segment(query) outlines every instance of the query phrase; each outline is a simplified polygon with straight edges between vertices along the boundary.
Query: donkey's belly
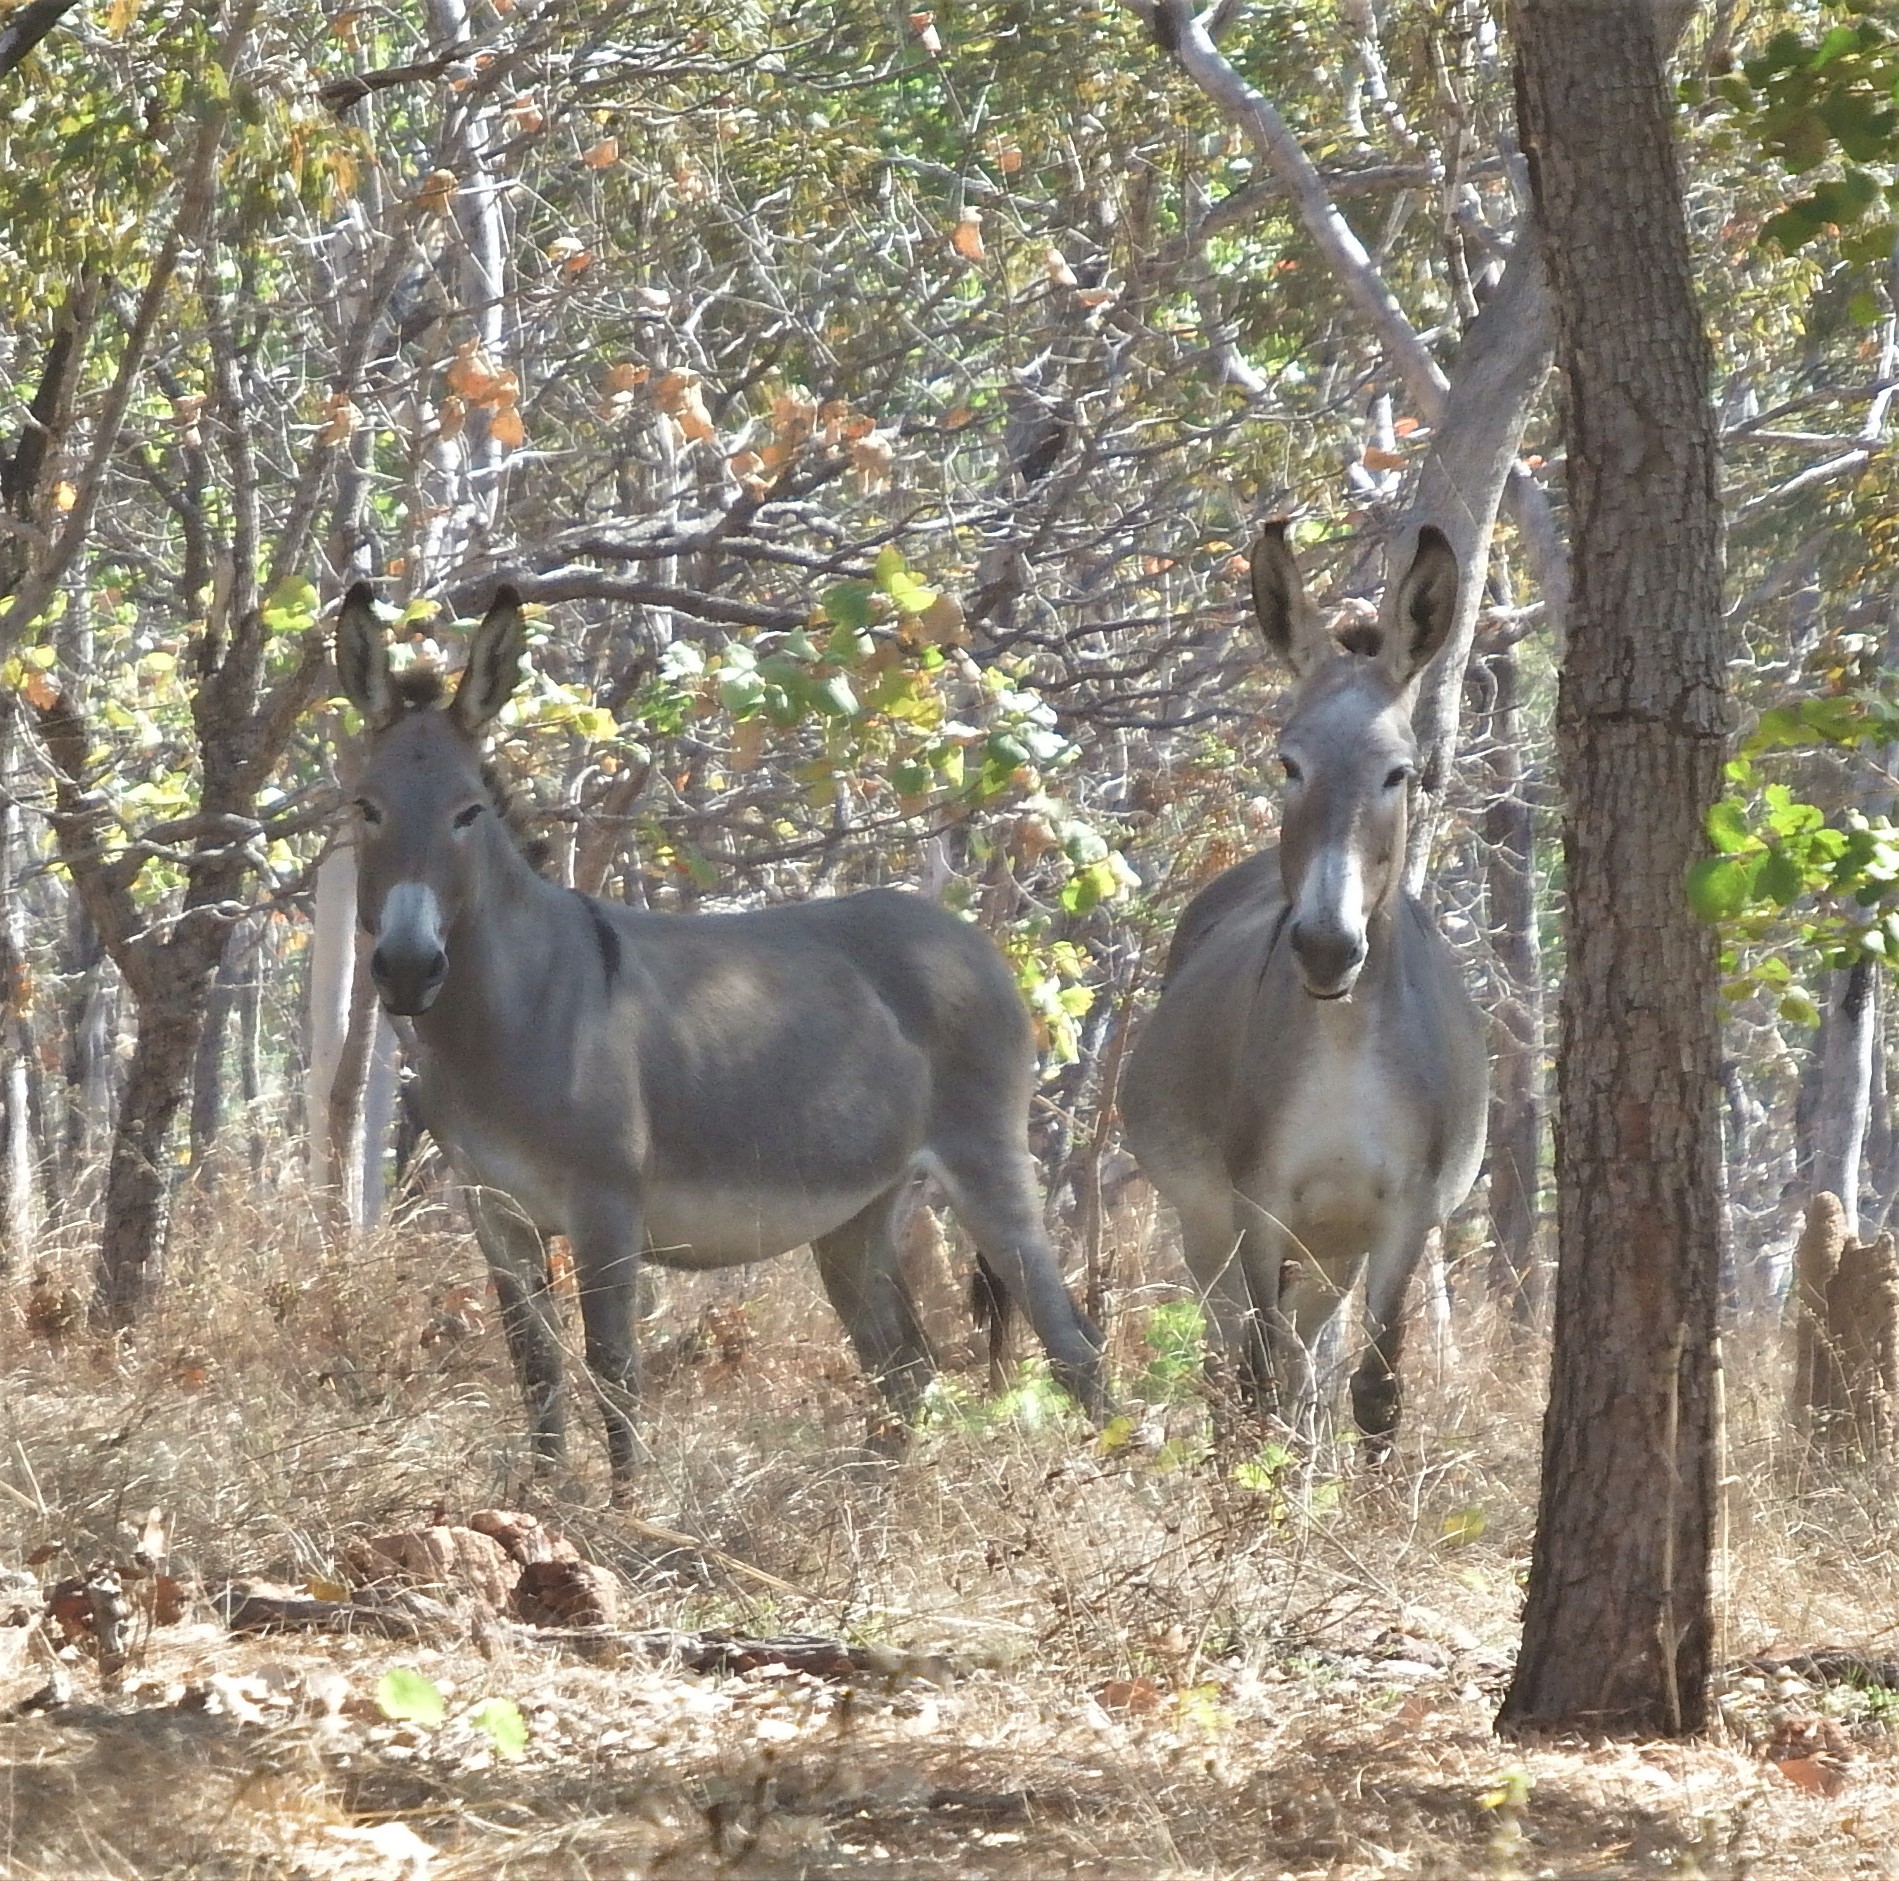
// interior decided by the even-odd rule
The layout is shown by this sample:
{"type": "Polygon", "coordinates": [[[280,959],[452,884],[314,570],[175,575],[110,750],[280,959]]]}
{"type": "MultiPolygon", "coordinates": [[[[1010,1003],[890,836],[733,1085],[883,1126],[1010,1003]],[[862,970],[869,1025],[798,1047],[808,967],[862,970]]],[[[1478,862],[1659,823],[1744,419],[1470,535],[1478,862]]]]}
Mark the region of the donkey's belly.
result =
{"type": "Polygon", "coordinates": [[[722,1189],[676,1184],[656,1189],[646,1200],[647,1255],[661,1265],[682,1268],[714,1268],[742,1264],[779,1255],[838,1228],[883,1192],[879,1187],[844,1194],[762,1189],[722,1189]]]}

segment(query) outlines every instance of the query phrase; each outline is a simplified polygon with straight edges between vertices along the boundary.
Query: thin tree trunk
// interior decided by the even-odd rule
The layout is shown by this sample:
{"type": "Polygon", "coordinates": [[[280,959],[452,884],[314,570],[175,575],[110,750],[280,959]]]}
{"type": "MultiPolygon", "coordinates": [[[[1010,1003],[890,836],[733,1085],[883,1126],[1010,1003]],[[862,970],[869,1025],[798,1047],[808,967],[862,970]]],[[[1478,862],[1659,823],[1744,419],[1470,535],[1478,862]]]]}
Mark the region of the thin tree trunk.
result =
{"type": "Polygon", "coordinates": [[[1559,1066],[1555,1344],[1538,1519],[1519,1662],[1499,1718],[1500,1728],[1683,1734],[1701,1730],[1707,1718],[1717,1438],[1716,1318],[1722,1236],[1717,941],[1686,903],[1684,875],[1705,852],[1705,814],[1719,793],[1728,724],[1716,433],[1709,350],[1696,305],[1663,57],[1649,0],[1520,0],[1516,11],[1518,104],[1554,290],[1567,391],[1573,585],[1558,712],[1570,929],[1559,1066]]]}
{"type": "Polygon", "coordinates": [[[357,948],[346,1031],[330,1086],[327,1106],[329,1162],[323,1186],[334,1201],[340,1227],[360,1228],[365,1222],[363,1126],[366,1096],[381,1016],[364,948],[357,948]]]}
{"type": "Polygon", "coordinates": [[[356,962],[355,852],[349,845],[338,845],[319,863],[313,899],[313,927],[308,959],[308,1053],[305,1083],[305,1121],[308,1181],[315,1191],[328,1186],[340,1161],[333,1135],[332,1095],[348,1034],[356,962]]]}
{"type": "Polygon", "coordinates": [[[1848,1240],[1859,1241],[1862,1154],[1869,1122],[1877,1014],[1873,964],[1864,957],[1836,976],[1837,991],[1817,1044],[1818,1087],[1812,1121],[1812,1152],[1808,1175],[1810,1194],[1830,1193],[1839,1199],[1848,1240]]]}
{"type": "Polygon", "coordinates": [[[178,937],[155,953],[147,989],[139,1002],[138,1032],[122,1098],[107,1180],[94,1319],[119,1330],[134,1325],[155,1283],[164,1252],[172,1189],[170,1165],[174,1126],[185,1100],[223,935],[221,924],[213,938],[187,945],[178,937]]]}
{"type": "Polygon", "coordinates": [[[236,1003],[240,953],[248,941],[240,929],[233,929],[208,998],[193,1069],[188,1168],[194,1185],[207,1196],[217,1187],[213,1158],[224,1118],[226,1083],[224,1061],[226,1036],[236,1003]]]}
{"type": "Polygon", "coordinates": [[[0,700],[0,887],[0,1001],[4,1001],[5,1031],[0,1050],[4,1052],[5,1179],[4,1184],[5,1238],[0,1243],[0,1273],[11,1264],[23,1267],[31,1258],[39,1233],[40,1211],[35,1177],[39,1158],[34,1126],[31,1080],[32,1061],[37,1049],[33,1019],[33,984],[27,954],[25,917],[20,894],[24,839],[20,807],[11,790],[17,731],[16,709],[11,700],[0,700]]]}
{"type": "Polygon", "coordinates": [[[1491,1024],[1493,1067],[1488,1129],[1488,1196],[1494,1243],[1489,1286],[1515,1326],[1526,1329],[1534,1322],[1537,1300],[1534,1268],[1543,1116],[1543,1020],[1542,969],[1534,868],[1534,813],[1524,789],[1520,672],[1514,645],[1487,652],[1481,666],[1489,683],[1487,800],[1482,820],[1486,925],[1500,986],[1491,1024]]]}
{"type": "Polygon", "coordinates": [[[240,1091],[245,1111],[249,1169],[254,1183],[261,1183],[265,1172],[267,1145],[260,1109],[262,1093],[260,1066],[263,961],[261,943],[246,954],[238,987],[237,1020],[237,1061],[240,1091]]]}

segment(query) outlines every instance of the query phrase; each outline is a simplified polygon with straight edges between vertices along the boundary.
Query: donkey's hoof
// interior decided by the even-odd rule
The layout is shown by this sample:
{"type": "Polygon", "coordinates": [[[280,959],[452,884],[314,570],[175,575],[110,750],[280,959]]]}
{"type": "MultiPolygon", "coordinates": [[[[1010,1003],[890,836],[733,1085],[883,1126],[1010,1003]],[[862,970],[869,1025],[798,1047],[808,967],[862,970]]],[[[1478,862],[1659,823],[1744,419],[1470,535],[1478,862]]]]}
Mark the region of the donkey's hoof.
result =
{"type": "Polygon", "coordinates": [[[1401,1413],[1401,1391],[1397,1378],[1353,1379],[1352,1391],[1354,1419],[1363,1437],[1362,1452],[1367,1463],[1382,1463],[1390,1456],[1401,1413]]]}

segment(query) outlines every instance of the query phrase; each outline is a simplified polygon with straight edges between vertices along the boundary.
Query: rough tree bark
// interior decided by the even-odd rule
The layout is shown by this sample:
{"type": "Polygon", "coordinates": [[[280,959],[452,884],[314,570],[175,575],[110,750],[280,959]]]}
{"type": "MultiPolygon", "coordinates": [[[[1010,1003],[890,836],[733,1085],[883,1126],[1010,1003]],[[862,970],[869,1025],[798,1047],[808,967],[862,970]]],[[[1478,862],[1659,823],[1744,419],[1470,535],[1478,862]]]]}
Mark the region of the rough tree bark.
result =
{"type": "Polygon", "coordinates": [[[1545,239],[1567,387],[1573,583],[1558,710],[1569,912],[1569,965],[1563,993],[1557,1149],[1559,1251],[1551,1396],[1544,1431],[1542,1489],[1520,1657],[1499,1728],[1682,1735],[1706,1723],[1716,1446],[1716,1316],[1722,1234],[1716,936],[1688,908],[1683,877],[1705,848],[1704,818],[1719,789],[1728,724],[1716,422],[1710,398],[1711,356],[1696,307],[1661,45],[1649,0],[1520,0],[1515,12],[1519,114],[1545,239]]]}

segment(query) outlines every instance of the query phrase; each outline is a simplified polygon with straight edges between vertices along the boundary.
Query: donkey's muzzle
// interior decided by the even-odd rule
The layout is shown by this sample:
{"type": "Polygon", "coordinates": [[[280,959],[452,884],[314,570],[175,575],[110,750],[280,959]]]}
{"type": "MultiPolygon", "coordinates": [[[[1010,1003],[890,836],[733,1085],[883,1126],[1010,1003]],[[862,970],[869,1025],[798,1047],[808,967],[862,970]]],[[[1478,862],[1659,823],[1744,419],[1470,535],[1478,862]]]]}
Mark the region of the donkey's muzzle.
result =
{"type": "Polygon", "coordinates": [[[1311,927],[1295,922],[1289,937],[1307,994],[1318,999],[1340,999],[1350,993],[1365,962],[1368,950],[1365,935],[1342,928],[1311,927]]]}
{"type": "Polygon", "coordinates": [[[448,972],[447,954],[440,948],[392,949],[385,945],[376,947],[370,959],[371,974],[383,1006],[395,1016],[414,1017],[426,1011],[438,995],[448,972]]]}

